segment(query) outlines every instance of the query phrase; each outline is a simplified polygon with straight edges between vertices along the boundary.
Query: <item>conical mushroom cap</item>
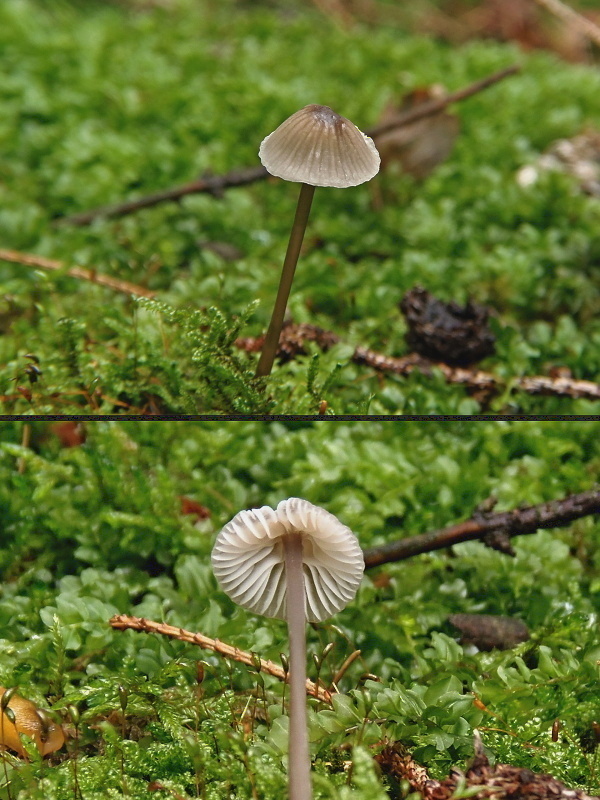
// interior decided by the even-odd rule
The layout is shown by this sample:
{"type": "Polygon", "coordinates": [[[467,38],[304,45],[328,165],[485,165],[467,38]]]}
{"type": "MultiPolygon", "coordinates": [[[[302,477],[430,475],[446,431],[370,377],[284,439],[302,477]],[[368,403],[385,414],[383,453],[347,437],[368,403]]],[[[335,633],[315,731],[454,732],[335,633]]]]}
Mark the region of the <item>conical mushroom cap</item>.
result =
{"type": "Polygon", "coordinates": [[[286,180],[305,183],[310,185],[343,188],[361,184],[373,178],[379,170],[380,158],[372,139],[363,134],[353,123],[337,114],[328,107],[320,105],[308,105],[291,116],[262,141],[259,151],[261,161],[269,173],[286,180]]]}
{"type": "Polygon", "coordinates": [[[253,612],[264,616],[286,619],[286,580],[282,537],[288,534],[297,533],[303,536],[303,569],[305,582],[306,614],[308,621],[319,622],[337,613],[353,599],[361,582],[364,569],[363,555],[356,536],[331,513],[302,499],[290,498],[280,502],[276,509],[266,506],[256,509],[241,511],[222,529],[217,538],[211,556],[213,570],[221,587],[236,603],[253,612]]]}

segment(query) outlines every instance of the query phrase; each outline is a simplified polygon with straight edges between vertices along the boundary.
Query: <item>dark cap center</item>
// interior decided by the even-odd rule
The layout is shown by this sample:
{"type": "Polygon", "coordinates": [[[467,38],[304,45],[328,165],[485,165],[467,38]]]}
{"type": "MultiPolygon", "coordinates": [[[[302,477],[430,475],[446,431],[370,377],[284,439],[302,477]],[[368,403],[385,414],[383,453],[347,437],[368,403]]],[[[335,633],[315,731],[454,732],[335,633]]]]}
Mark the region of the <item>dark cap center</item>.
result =
{"type": "Polygon", "coordinates": [[[339,128],[344,125],[345,120],[328,106],[315,104],[306,106],[306,110],[313,114],[315,120],[325,125],[339,128]]]}

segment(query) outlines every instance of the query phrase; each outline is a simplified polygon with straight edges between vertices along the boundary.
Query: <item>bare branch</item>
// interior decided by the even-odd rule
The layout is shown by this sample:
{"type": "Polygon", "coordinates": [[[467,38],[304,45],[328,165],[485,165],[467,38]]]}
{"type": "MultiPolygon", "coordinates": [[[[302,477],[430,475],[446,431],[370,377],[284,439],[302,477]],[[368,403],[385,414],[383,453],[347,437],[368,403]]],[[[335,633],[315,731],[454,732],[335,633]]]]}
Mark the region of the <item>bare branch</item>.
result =
{"type": "Polygon", "coordinates": [[[450,800],[458,796],[469,796],[502,800],[517,797],[532,800],[596,800],[581,790],[569,788],[550,775],[535,773],[530,768],[499,763],[490,766],[479,731],[474,730],[474,757],[464,773],[457,769],[452,769],[448,778],[438,781],[431,778],[425,768],[416,763],[401,741],[386,745],[375,758],[384,773],[392,775],[398,782],[408,781],[411,789],[419,792],[424,800],[450,800]]]}
{"type": "MultiPolygon", "coordinates": [[[[210,193],[218,197],[225,189],[246,185],[269,177],[265,167],[259,167],[239,168],[225,174],[207,177],[133,200],[101,207],[73,215],[57,218],[54,224],[86,225],[99,217],[108,218],[122,216],[144,208],[150,207],[166,201],[177,201],[187,195],[197,193],[210,193]]],[[[521,69],[518,65],[513,65],[446,96],[421,105],[371,129],[366,131],[368,135],[374,137],[389,130],[409,124],[425,117],[434,115],[451,104],[463,100],[516,73],[521,69]]]]}
{"type": "Polygon", "coordinates": [[[178,201],[186,195],[197,193],[209,193],[218,197],[225,189],[244,185],[268,178],[268,173],[262,165],[258,167],[243,168],[234,170],[224,175],[219,175],[203,178],[178,186],[151,194],[135,200],[105,206],[70,216],[57,218],[54,223],[59,224],[86,225],[99,217],[108,218],[122,216],[144,208],[148,208],[166,201],[178,201]]]}
{"type": "Polygon", "coordinates": [[[590,20],[577,12],[559,0],[534,0],[538,4],[575,28],[587,38],[600,46],[600,28],[590,20]]]}
{"type": "Polygon", "coordinates": [[[537,505],[503,512],[491,512],[477,511],[472,518],[448,527],[367,549],[364,553],[366,569],[386,563],[404,560],[423,553],[446,548],[464,542],[493,536],[499,532],[509,538],[520,535],[532,534],[541,529],[550,529],[565,526],[579,518],[600,513],[600,488],[537,505]]]}
{"type": "Polygon", "coordinates": [[[377,125],[367,131],[368,135],[374,138],[393,129],[411,124],[423,118],[437,114],[452,104],[463,100],[520,71],[520,66],[515,64],[488,76],[468,86],[442,97],[421,104],[402,113],[395,117],[377,125]]]}
{"type": "Polygon", "coordinates": [[[155,292],[126,281],[99,273],[92,270],[77,266],[66,268],[63,262],[57,261],[33,254],[29,254],[11,250],[0,249],[0,261],[6,261],[36,268],[53,271],[61,271],[68,276],[98,284],[128,294],[146,297],[154,297],[155,292]]]}
{"type": "MultiPolygon", "coordinates": [[[[379,371],[402,375],[407,375],[416,370],[429,375],[435,369],[441,371],[448,383],[462,384],[471,390],[495,393],[505,389],[505,382],[490,373],[474,368],[455,367],[444,363],[431,361],[415,353],[399,358],[384,355],[358,345],[353,356],[353,361],[370,366],[379,371]]],[[[600,400],[600,385],[594,382],[565,377],[533,376],[512,378],[507,381],[514,390],[521,390],[534,395],[540,394],[600,400]]]]}
{"type": "MultiPolygon", "coordinates": [[[[255,669],[257,664],[257,655],[247,652],[216,639],[209,638],[200,633],[196,633],[177,627],[143,618],[122,614],[113,616],[109,621],[111,627],[118,630],[125,630],[129,629],[146,633],[154,633],[196,645],[204,649],[212,651],[223,657],[237,661],[255,669]]],[[[282,667],[269,660],[259,659],[260,670],[275,677],[284,682],[288,682],[289,673],[286,673],[282,667]]],[[[306,684],[306,692],[323,702],[331,703],[331,692],[307,679],[306,684]]]]}
{"type": "MultiPolygon", "coordinates": [[[[351,360],[355,363],[368,366],[380,372],[406,376],[416,371],[429,375],[435,370],[441,371],[448,383],[461,384],[471,391],[492,395],[501,392],[510,384],[513,391],[519,390],[529,393],[596,400],[600,400],[600,385],[593,382],[569,377],[523,376],[505,380],[473,367],[467,368],[452,366],[442,362],[432,361],[416,353],[411,353],[402,357],[391,357],[359,345],[355,349],[351,360]]],[[[325,351],[341,340],[335,333],[306,323],[299,325],[288,322],[283,329],[279,344],[278,357],[281,361],[287,361],[303,353],[303,343],[312,341],[325,351]]],[[[236,345],[248,352],[260,351],[264,337],[236,339],[236,345]]]]}
{"type": "Polygon", "coordinates": [[[392,775],[398,782],[407,781],[413,791],[419,792],[423,798],[434,798],[441,788],[441,783],[431,778],[424,767],[415,762],[406,746],[402,742],[398,741],[385,746],[375,757],[375,761],[379,764],[384,773],[392,775]]]}

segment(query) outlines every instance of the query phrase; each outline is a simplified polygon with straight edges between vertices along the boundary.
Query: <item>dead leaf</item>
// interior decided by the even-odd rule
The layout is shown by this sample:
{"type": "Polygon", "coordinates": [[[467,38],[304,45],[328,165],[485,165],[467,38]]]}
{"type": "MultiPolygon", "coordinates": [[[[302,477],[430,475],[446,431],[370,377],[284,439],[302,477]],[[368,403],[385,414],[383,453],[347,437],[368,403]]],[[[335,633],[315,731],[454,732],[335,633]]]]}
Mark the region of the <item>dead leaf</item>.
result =
{"type": "MultiPolygon", "coordinates": [[[[381,157],[381,171],[385,172],[393,163],[399,163],[403,171],[419,180],[424,179],[441,163],[449,156],[459,131],[459,121],[457,116],[445,110],[439,113],[375,136],[374,140],[381,157]]],[[[447,93],[442,87],[435,85],[430,87],[418,88],[404,96],[399,106],[388,105],[378,122],[383,123],[395,118],[399,114],[435,99],[442,97],[447,93]]]]}
{"type": "Polygon", "coordinates": [[[196,515],[196,521],[209,518],[211,515],[211,511],[203,505],[192,499],[185,496],[180,496],[181,509],[181,513],[185,515],[196,515]]]}

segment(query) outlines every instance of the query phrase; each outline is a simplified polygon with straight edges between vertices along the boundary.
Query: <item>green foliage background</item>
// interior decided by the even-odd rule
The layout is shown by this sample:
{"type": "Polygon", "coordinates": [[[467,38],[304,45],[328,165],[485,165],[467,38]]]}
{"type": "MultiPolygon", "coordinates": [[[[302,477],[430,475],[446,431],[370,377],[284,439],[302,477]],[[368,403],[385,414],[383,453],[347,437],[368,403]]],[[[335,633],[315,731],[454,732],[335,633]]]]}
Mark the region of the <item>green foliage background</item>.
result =
{"type": "MultiPolygon", "coordinates": [[[[357,343],[397,356],[407,352],[398,300],[417,282],[447,301],[473,299],[492,306],[498,354],[483,364],[504,379],[565,365],[576,377],[600,379],[600,329],[598,320],[599,200],[583,196],[569,177],[550,173],[531,188],[518,188],[514,174],[555,140],[599,123],[597,69],[564,64],[548,53],[522,54],[514,46],[475,41],[458,48],[394,28],[361,24],[343,31],[308,4],[296,2],[243,3],[235,0],[174,0],[168,4],[6,0],[0,5],[0,103],[0,246],[36,253],[132,281],[157,291],[159,304],[147,304],[62,275],[0,262],[0,348],[2,409],[5,413],[134,412],[157,407],[167,413],[244,412],[315,413],[324,398],[336,413],[474,413],[479,402],[436,377],[378,378],[349,360],[357,343]],[[255,357],[239,353],[231,344],[237,335],[258,335],[267,325],[296,199],[296,187],[275,180],[228,191],[220,199],[200,194],[83,228],[53,226],[56,217],[170,187],[208,171],[217,173],[257,163],[258,143],[288,115],[309,102],[327,103],[365,129],[375,123],[384,105],[415,87],[442,82],[451,91],[518,60],[523,72],[458,106],[462,131],[450,159],[421,185],[401,175],[386,179],[393,198],[380,212],[373,211],[369,186],[317,192],[305,256],[299,267],[289,309],[294,319],[334,330],[344,341],[314,363],[307,357],[277,369],[266,389],[253,381],[255,357]],[[27,384],[26,353],[37,355],[43,374],[30,401],[15,388],[27,384]],[[242,257],[228,262],[201,243],[217,241],[239,248],[242,257]]],[[[490,410],[554,413],[597,413],[599,403],[505,393],[490,410]]]]}
{"type": "MultiPolygon", "coordinates": [[[[32,422],[30,445],[22,446],[22,422],[0,424],[0,686],[19,685],[22,695],[51,708],[71,733],[66,748],[43,763],[33,752],[29,764],[6,753],[0,772],[0,786],[11,778],[10,798],[21,800],[122,797],[201,797],[210,800],[282,797],[285,793],[286,716],[278,680],[189,645],[141,633],[112,631],[106,622],[114,613],[130,613],[194,630],[279,662],[287,648],[284,624],[240,610],[217,588],[208,559],[216,533],[239,510],[297,495],[329,509],[356,532],[364,548],[445,526],[469,517],[478,505],[494,494],[498,510],[542,502],[594,487],[600,464],[600,422],[365,422],[345,423],[89,422],[84,445],[65,449],[49,423],[32,422]],[[212,516],[201,521],[181,512],[181,496],[208,507],[212,516]]],[[[386,740],[401,740],[434,777],[444,777],[452,766],[464,767],[472,752],[473,728],[479,727],[490,758],[553,774],[568,785],[600,791],[594,724],[600,717],[598,615],[600,604],[598,520],[588,516],[565,528],[515,538],[515,559],[473,542],[368,571],[356,599],[331,621],[308,627],[309,676],[317,677],[313,658],[334,644],[319,673],[327,684],[351,652],[362,652],[341,680],[333,708],[310,700],[310,723],[316,799],[365,800],[400,796],[374,768],[372,758],[386,740]],[[499,613],[522,619],[530,628],[532,640],[507,651],[478,652],[458,644],[449,613],[499,613]],[[558,742],[550,738],[554,720],[563,723],[558,742]],[[343,764],[352,761],[351,779],[343,764]]]]}

